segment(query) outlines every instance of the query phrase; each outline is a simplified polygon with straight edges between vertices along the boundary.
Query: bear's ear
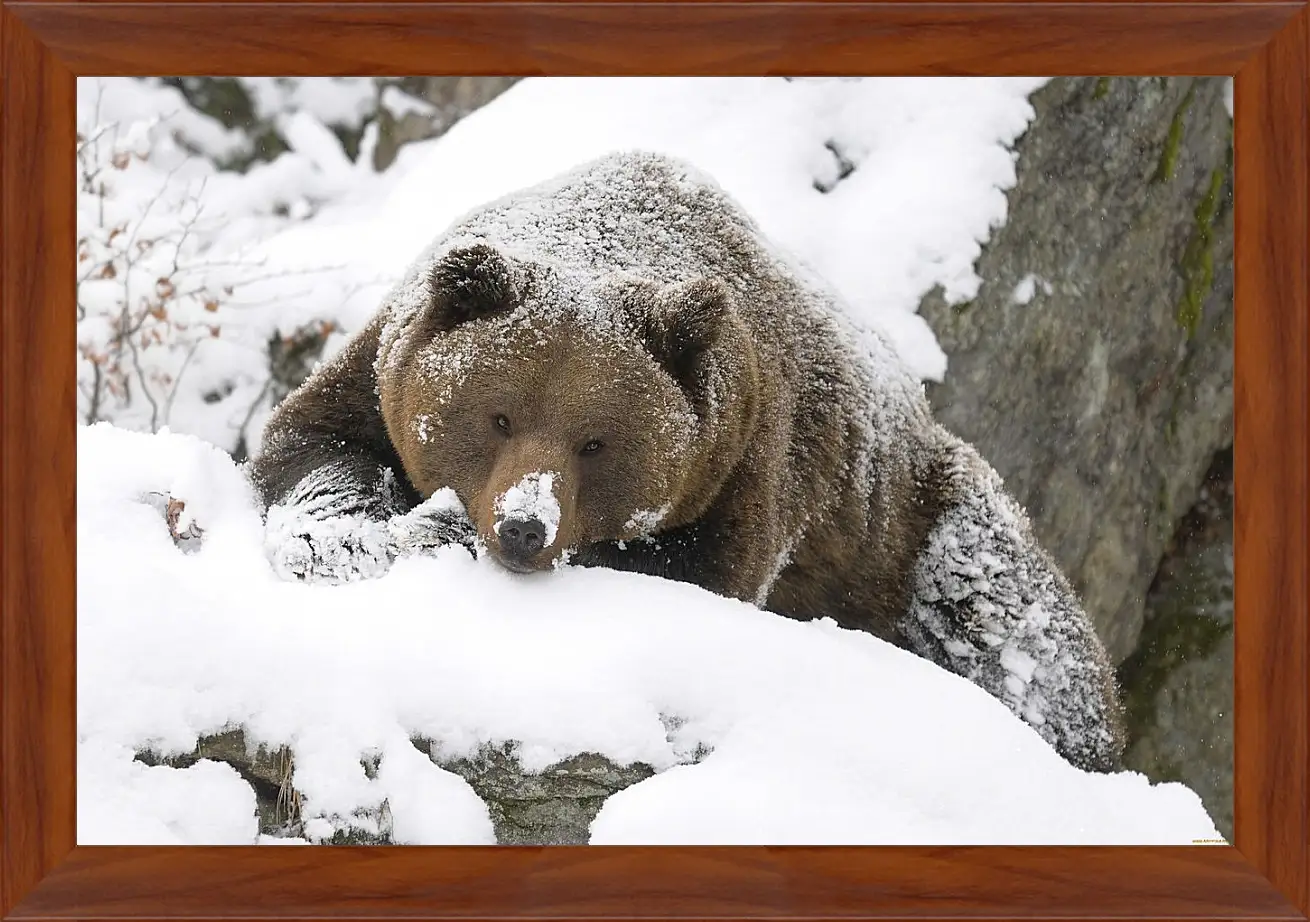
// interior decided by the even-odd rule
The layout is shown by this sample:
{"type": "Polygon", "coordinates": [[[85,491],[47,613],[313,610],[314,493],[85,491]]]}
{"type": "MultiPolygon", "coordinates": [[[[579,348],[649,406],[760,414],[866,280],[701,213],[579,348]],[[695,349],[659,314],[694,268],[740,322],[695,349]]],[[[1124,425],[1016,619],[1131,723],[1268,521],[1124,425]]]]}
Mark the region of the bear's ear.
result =
{"type": "Polygon", "coordinates": [[[679,384],[686,388],[694,388],[697,371],[706,355],[719,340],[734,316],[730,293],[723,283],[711,278],[697,278],[667,286],[657,293],[646,322],[646,341],[652,355],[679,384]]]}
{"type": "Polygon", "coordinates": [[[433,266],[429,275],[430,304],[427,313],[434,332],[444,332],[470,320],[513,310],[517,298],[508,264],[497,250],[485,243],[452,249],[433,266]]]}

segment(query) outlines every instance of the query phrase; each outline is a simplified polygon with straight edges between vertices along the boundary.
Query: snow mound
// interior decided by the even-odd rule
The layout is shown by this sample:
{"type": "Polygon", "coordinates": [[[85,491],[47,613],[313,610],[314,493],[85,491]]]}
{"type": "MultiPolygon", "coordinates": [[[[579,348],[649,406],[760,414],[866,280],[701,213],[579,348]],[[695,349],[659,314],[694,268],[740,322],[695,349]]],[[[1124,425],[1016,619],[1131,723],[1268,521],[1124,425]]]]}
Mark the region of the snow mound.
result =
{"type": "Polygon", "coordinates": [[[1195,793],[1178,784],[1151,785],[1141,774],[1091,775],[1072,768],[1000,702],[959,677],[876,639],[823,622],[799,623],[685,585],[627,573],[571,568],[520,577],[455,547],[401,559],[380,579],[336,586],[283,583],[262,554],[263,524],[246,478],[223,452],[190,436],[137,434],[103,424],[78,430],[78,634],[79,842],[260,842],[249,787],[226,766],[203,762],[182,771],[134,764],[131,753],[147,747],[162,755],[190,751],[199,736],[242,725],[250,741],[291,747],[308,838],[328,836],[339,820],[388,802],[397,842],[478,844],[494,841],[487,808],[465,782],[418,752],[410,738],[435,739],[440,759],[473,755],[481,745],[515,741],[525,768],[538,771],[574,753],[593,751],[621,764],[644,761],[659,773],[609,798],[592,826],[592,843],[1031,844],[1183,844],[1218,835],[1195,793]],[[189,554],[175,546],[149,493],[178,497],[203,536],[189,554]],[[365,773],[362,756],[376,760],[377,771],[365,773]]]}

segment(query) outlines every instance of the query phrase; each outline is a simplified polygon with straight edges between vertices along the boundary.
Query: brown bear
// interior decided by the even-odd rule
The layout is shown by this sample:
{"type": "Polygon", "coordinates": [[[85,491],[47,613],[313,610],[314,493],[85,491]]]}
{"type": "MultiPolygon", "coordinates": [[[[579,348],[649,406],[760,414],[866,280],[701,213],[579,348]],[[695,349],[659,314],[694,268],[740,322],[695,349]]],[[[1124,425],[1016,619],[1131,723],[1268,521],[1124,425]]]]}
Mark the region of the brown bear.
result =
{"type": "Polygon", "coordinates": [[[972,448],[933,422],[922,387],[881,337],[853,323],[830,288],[770,244],[750,217],[708,177],[664,155],[614,154],[485,206],[459,220],[416,261],[368,326],[276,409],[250,471],[268,506],[268,551],[279,572],[296,577],[343,579],[380,574],[398,553],[459,540],[519,572],[546,570],[564,562],[634,571],[684,581],[799,619],[827,617],[915,652],[976,683],[1004,702],[1077,767],[1105,771],[1118,768],[1122,745],[1121,714],[1111,666],[1072,590],[993,471],[972,448]]]}

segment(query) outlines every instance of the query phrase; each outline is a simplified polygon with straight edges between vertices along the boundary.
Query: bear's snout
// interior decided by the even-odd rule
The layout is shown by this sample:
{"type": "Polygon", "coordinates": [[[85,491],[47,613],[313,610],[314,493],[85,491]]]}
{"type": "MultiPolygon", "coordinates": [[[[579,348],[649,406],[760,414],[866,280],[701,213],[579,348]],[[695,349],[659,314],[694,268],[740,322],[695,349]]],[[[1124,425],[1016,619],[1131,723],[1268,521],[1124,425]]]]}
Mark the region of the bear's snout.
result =
{"type": "Polygon", "coordinates": [[[532,470],[525,474],[493,477],[493,483],[503,484],[512,476],[516,479],[508,485],[491,491],[491,502],[479,506],[479,530],[493,559],[511,571],[522,573],[547,569],[553,565],[566,538],[565,526],[572,501],[572,492],[561,488],[564,478],[555,470],[532,470]]]}
{"type": "Polygon", "coordinates": [[[545,543],[545,526],[537,518],[510,518],[499,523],[499,546],[504,559],[509,564],[527,569],[529,561],[540,552],[545,543]]]}

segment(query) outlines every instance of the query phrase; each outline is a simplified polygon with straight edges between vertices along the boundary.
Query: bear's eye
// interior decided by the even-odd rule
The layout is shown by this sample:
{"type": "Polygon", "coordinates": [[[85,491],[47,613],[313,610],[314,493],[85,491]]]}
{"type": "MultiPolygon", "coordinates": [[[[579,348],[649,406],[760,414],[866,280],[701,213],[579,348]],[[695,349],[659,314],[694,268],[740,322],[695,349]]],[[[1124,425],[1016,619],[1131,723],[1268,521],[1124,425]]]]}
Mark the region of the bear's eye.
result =
{"type": "Polygon", "coordinates": [[[511,426],[507,417],[503,415],[498,415],[494,417],[494,423],[498,430],[507,435],[511,433],[511,426]]]}
{"type": "Polygon", "coordinates": [[[585,455],[593,455],[600,451],[603,447],[603,443],[597,440],[591,440],[584,445],[581,450],[581,453],[585,455]]]}

